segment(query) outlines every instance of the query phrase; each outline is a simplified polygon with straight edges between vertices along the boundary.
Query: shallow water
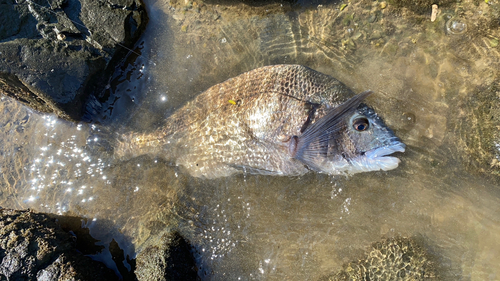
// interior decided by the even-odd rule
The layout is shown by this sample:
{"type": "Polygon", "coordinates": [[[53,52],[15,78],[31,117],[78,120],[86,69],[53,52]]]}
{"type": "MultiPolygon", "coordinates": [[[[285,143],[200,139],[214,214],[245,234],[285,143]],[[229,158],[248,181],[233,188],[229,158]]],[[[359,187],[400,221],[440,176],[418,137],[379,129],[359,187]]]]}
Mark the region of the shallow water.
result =
{"type": "Polygon", "coordinates": [[[142,56],[132,58],[116,74],[108,90],[88,115],[91,123],[74,124],[34,112],[7,98],[0,100],[0,150],[1,156],[0,206],[87,217],[91,233],[106,247],[113,238],[132,257],[152,238],[170,229],[178,229],[194,246],[201,278],[209,280],[314,280],[339,270],[343,263],[358,259],[368,246],[384,237],[418,236],[438,259],[443,280],[497,280],[500,275],[500,194],[497,162],[499,137],[494,130],[500,95],[496,90],[499,66],[498,39],[500,35],[496,21],[500,7],[496,1],[475,3],[466,1],[441,9],[436,22],[430,22],[430,14],[420,15],[374,1],[350,3],[342,9],[342,2],[304,7],[280,3],[264,6],[195,4],[146,1],[150,18],[148,29],[136,49],[142,56]],[[281,177],[241,175],[209,181],[190,177],[179,167],[171,167],[160,157],[143,156],[123,162],[114,159],[111,150],[120,134],[130,131],[147,131],[159,127],[171,113],[208,87],[256,67],[278,63],[302,64],[335,77],[357,92],[369,89],[377,92],[367,100],[408,146],[397,170],[336,177],[311,173],[301,177],[281,177]]]}

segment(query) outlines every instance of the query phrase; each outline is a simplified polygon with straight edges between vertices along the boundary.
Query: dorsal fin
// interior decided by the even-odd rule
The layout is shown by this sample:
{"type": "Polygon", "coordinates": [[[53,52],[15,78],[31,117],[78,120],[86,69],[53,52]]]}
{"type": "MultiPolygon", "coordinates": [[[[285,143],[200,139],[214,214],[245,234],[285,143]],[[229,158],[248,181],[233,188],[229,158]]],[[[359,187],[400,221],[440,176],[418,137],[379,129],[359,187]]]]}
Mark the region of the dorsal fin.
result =
{"type": "Polygon", "coordinates": [[[334,108],[313,124],[308,127],[301,136],[293,136],[290,148],[290,152],[292,156],[309,166],[315,166],[313,159],[319,155],[323,155],[326,156],[329,142],[333,133],[343,128],[345,116],[353,112],[366,97],[373,93],[371,90],[368,90],[356,95],[340,105],[334,108]]]}

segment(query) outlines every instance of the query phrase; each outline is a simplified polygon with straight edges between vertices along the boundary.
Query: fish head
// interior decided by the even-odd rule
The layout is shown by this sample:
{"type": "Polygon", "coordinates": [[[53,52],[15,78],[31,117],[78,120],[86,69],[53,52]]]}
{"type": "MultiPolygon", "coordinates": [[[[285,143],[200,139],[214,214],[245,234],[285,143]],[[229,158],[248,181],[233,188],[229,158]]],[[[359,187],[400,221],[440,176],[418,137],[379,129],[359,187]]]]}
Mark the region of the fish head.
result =
{"type": "Polygon", "coordinates": [[[372,91],[367,91],[352,98],[332,110],[304,131],[302,135],[291,139],[290,151],[293,157],[301,161],[313,170],[330,174],[353,174],[363,172],[383,170],[385,171],[395,169],[400,163],[399,159],[390,155],[396,152],[405,152],[405,145],[383,121],[374,110],[361,102],[372,91]]]}
{"type": "Polygon", "coordinates": [[[396,152],[405,152],[405,145],[384,122],[380,116],[371,108],[362,103],[350,116],[346,116],[345,125],[342,129],[336,132],[337,136],[332,136],[336,143],[329,147],[328,157],[332,163],[327,166],[333,166],[335,170],[349,173],[353,173],[382,170],[387,171],[397,168],[400,162],[399,159],[390,155],[396,152]],[[340,153],[342,159],[336,157],[340,153]]]}

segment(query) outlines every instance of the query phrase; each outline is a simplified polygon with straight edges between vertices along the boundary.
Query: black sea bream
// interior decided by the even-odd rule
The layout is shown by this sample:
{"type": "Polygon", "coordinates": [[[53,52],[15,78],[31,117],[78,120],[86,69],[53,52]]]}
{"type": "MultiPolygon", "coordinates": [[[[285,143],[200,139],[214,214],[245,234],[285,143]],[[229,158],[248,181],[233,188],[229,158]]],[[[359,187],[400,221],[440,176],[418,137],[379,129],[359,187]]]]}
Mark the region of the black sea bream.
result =
{"type": "Polygon", "coordinates": [[[399,158],[386,156],[395,152],[404,152],[405,146],[384,123],[374,110],[361,103],[371,92],[367,91],[357,95],[336,79],[300,65],[277,65],[258,68],[211,87],[171,115],[164,126],[149,134],[132,133],[124,136],[116,150],[116,155],[121,158],[149,154],[167,159],[186,168],[192,176],[210,178],[222,177],[241,172],[261,174],[294,176],[313,171],[331,174],[352,174],[360,172],[395,169],[399,163],[399,158]]]}

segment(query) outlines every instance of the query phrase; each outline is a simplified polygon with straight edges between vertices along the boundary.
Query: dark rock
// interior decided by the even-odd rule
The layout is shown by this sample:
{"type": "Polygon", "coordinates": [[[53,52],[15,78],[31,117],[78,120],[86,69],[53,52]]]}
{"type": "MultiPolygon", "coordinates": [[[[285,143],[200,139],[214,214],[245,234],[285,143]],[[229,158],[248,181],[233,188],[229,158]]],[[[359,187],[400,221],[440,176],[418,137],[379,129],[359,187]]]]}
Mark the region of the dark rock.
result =
{"type": "Polygon", "coordinates": [[[190,280],[197,280],[197,272],[194,258],[190,251],[190,244],[176,232],[165,234],[159,237],[156,242],[147,247],[138,254],[136,260],[137,269],[135,273],[139,281],[190,280]]]}
{"type": "Polygon", "coordinates": [[[43,112],[52,112],[61,117],[72,120],[78,120],[82,117],[85,103],[89,96],[101,92],[116,66],[129,51],[144,29],[147,21],[146,13],[140,0],[112,0],[108,1],[82,0],[26,0],[22,1],[0,0],[0,92],[15,98],[33,108],[43,112]]]}
{"type": "Polygon", "coordinates": [[[95,261],[75,249],[76,238],[60,228],[55,219],[47,215],[34,213],[30,211],[18,211],[3,209],[0,212],[0,280],[6,280],[108,280],[119,280],[111,269],[107,268],[102,263],[95,261]]]}

